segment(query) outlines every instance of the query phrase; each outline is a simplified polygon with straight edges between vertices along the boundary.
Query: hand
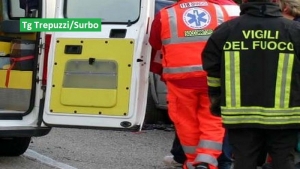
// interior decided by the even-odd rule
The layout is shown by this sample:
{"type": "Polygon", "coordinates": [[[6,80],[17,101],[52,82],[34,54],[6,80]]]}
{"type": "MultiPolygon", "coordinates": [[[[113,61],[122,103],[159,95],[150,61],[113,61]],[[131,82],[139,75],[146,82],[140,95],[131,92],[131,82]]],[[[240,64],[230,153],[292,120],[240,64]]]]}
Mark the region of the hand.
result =
{"type": "Polygon", "coordinates": [[[220,103],[221,105],[221,100],[220,96],[212,96],[211,98],[210,96],[211,103],[210,108],[210,112],[211,110],[212,115],[220,117],[221,115],[221,108],[220,103]]]}

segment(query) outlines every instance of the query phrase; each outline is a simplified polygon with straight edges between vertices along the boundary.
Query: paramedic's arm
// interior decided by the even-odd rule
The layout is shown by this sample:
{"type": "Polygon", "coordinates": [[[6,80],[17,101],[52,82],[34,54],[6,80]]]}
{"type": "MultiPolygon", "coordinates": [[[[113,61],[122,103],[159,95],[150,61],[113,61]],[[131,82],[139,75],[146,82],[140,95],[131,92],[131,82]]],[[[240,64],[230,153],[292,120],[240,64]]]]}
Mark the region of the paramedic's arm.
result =
{"type": "Polygon", "coordinates": [[[160,55],[157,55],[162,46],[161,37],[161,30],[160,13],[159,13],[157,14],[156,14],[151,26],[149,41],[150,45],[152,46],[151,57],[150,67],[150,71],[156,74],[161,75],[162,73],[162,64],[156,61],[160,59],[161,58],[157,59],[156,57],[160,57],[160,55]]]}
{"type": "Polygon", "coordinates": [[[157,13],[155,16],[155,17],[152,23],[150,33],[149,42],[153,49],[157,50],[161,50],[162,45],[161,36],[161,24],[160,20],[161,18],[160,13],[157,13]]]}
{"type": "Polygon", "coordinates": [[[221,67],[221,60],[223,53],[223,47],[226,41],[228,33],[229,33],[229,28],[226,22],[215,29],[214,32],[209,39],[202,53],[203,69],[207,72],[208,84],[208,89],[209,95],[211,102],[211,111],[214,115],[219,116],[221,115],[220,108],[221,85],[220,81],[221,67]]]}

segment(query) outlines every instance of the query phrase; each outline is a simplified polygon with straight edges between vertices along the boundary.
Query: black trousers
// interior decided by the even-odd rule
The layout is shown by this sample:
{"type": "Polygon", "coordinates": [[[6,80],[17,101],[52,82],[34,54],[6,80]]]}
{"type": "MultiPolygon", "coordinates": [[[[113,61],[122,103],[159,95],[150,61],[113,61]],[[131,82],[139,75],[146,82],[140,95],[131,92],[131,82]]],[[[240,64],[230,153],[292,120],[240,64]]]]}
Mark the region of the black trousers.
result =
{"type": "Polygon", "coordinates": [[[266,148],[268,152],[272,159],[273,165],[272,163],[273,169],[294,169],[294,153],[297,142],[297,134],[299,130],[286,129],[278,130],[258,129],[253,129],[249,128],[245,129],[228,129],[229,141],[233,148],[234,162],[234,169],[256,169],[257,167],[258,156],[263,148],[266,148]]]}
{"type": "Polygon", "coordinates": [[[184,164],[185,160],[186,162],[186,157],[180,142],[177,134],[175,130],[175,137],[173,141],[172,150],[171,148],[171,153],[174,157],[174,160],[179,163],[184,164]]]}

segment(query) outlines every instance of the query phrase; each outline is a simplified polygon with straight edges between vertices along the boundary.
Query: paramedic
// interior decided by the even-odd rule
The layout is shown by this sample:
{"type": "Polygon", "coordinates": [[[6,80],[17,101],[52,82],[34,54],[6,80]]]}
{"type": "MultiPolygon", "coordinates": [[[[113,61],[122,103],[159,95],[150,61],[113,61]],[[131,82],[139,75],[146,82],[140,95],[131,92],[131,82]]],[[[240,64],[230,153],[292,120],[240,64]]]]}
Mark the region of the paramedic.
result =
{"type": "MultiPolygon", "coordinates": [[[[175,132],[175,138],[174,138],[171,151],[170,151],[172,155],[168,155],[164,157],[163,162],[168,166],[175,167],[182,166],[182,165],[186,159],[186,157],[182,149],[182,147],[179,141],[177,134],[175,132]]],[[[222,154],[219,156],[218,161],[218,169],[229,169],[231,168],[232,160],[232,147],[229,145],[228,136],[227,132],[225,130],[225,136],[223,141],[222,154]]],[[[226,10],[229,17],[232,18],[239,16],[240,12],[239,4],[238,6],[233,0],[207,0],[210,2],[215,3],[219,5],[222,5],[226,10]]],[[[150,65],[150,69],[152,72],[157,74],[161,76],[161,67],[162,69],[161,60],[162,56],[160,54],[156,55],[157,51],[153,50],[151,59],[152,61],[150,65]]],[[[159,20],[160,15],[156,15],[154,20],[159,20]]]]}
{"type": "Polygon", "coordinates": [[[211,101],[211,112],[217,116],[222,116],[224,126],[228,129],[229,141],[233,148],[233,152],[235,160],[234,165],[235,169],[256,169],[256,161],[264,143],[266,143],[267,149],[269,154],[272,158],[273,169],[294,169],[294,161],[293,152],[297,142],[297,133],[300,128],[300,75],[300,23],[284,18],[278,4],[265,0],[249,0],[241,5],[241,16],[220,25],[210,37],[202,53],[203,67],[208,76],[209,94],[211,101]]]}
{"type": "Polygon", "coordinates": [[[217,159],[221,153],[222,149],[222,143],[224,135],[224,130],[220,117],[212,116],[209,110],[210,102],[208,97],[206,73],[202,69],[201,52],[208,38],[216,27],[223,22],[229,19],[228,15],[223,7],[216,4],[210,3],[204,0],[181,0],[175,4],[161,10],[159,14],[161,18],[158,22],[153,22],[152,26],[159,29],[151,30],[149,42],[156,51],[160,50],[163,56],[162,61],[163,69],[162,78],[166,83],[168,92],[167,96],[168,104],[168,112],[170,117],[173,122],[187,159],[183,167],[186,169],[195,168],[212,169],[216,169],[218,164],[217,159]],[[160,39],[155,38],[151,38],[151,36],[160,36],[160,39]]]}

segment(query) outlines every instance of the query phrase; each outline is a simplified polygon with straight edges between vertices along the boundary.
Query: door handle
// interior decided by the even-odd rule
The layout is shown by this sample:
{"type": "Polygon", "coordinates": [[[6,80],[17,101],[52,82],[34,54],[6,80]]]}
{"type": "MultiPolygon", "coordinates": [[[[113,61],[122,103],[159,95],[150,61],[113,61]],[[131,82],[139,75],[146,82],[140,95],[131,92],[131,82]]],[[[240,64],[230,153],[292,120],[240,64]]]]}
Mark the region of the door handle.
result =
{"type": "Polygon", "coordinates": [[[143,59],[137,59],[137,62],[143,62],[143,59]]]}

